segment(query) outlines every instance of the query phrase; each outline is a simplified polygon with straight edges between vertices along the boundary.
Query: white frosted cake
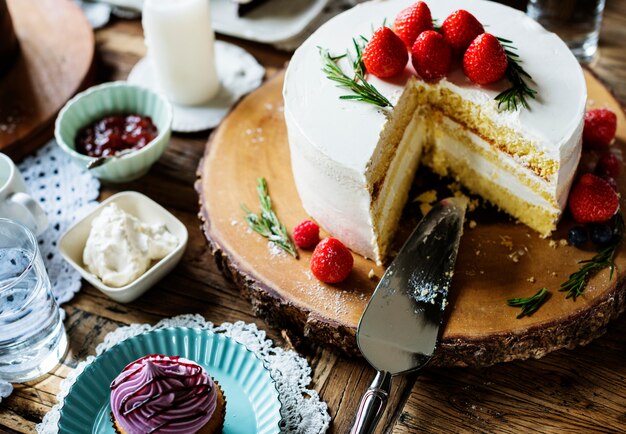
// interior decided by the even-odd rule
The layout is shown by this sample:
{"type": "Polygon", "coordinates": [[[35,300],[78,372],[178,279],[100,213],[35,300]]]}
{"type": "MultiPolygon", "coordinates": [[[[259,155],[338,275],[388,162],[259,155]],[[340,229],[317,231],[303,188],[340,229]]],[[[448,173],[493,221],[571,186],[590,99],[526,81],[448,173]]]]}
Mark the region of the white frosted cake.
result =
{"type": "MultiPolygon", "coordinates": [[[[304,209],[324,228],[357,253],[380,262],[386,257],[418,164],[425,164],[438,174],[455,177],[467,188],[546,237],[554,230],[566,203],[568,193],[580,155],[586,88],[581,67],[563,42],[520,11],[488,1],[435,0],[427,1],[434,18],[439,24],[456,9],[467,9],[493,34],[513,41],[525,70],[530,74],[538,97],[529,100],[529,108],[499,109],[494,97],[510,85],[505,79],[488,86],[477,86],[467,78],[458,64],[453,65],[451,72],[437,83],[427,83],[417,77],[409,61],[404,73],[392,79],[382,80],[370,74],[366,77],[394,106],[382,109],[368,103],[340,99],[346,92],[325,76],[318,46],[327,49],[332,56],[341,55],[353,47],[353,38],[367,37],[384,22],[393,23],[396,14],[414,2],[405,0],[390,0],[364,3],[336,17],[321,27],[296,51],[287,70],[284,87],[285,114],[294,178],[304,209]]],[[[351,71],[351,65],[345,57],[337,64],[347,72],[351,71]]]]}

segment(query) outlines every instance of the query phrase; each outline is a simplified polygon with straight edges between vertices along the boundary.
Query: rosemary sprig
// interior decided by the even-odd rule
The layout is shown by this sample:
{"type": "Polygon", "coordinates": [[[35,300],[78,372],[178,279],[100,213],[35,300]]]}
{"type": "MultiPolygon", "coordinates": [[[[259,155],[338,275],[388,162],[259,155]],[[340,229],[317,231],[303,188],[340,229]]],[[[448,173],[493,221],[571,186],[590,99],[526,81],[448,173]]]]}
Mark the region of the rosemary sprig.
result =
{"type": "Polygon", "coordinates": [[[294,257],[299,258],[296,249],[287,232],[285,225],[281,223],[272,208],[271,198],[269,196],[266,179],[262,177],[257,180],[257,191],[259,196],[261,207],[260,214],[254,214],[245,204],[240,205],[246,214],[245,219],[250,228],[262,236],[268,239],[294,257]]]}
{"type": "Polygon", "coordinates": [[[610,269],[609,281],[613,276],[615,268],[614,257],[617,249],[622,242],[624,235],[624,230],[625,226],[623,216],[620,211],[615,217],[615,226],[613,239],[610,244],[603,248],[594,256],[590,259],[579,262],[583,264],[579,270],[571,274],[566,282],[561,285],[559,291],[567,291],[567,298],[571,298],[575,301],[584,291],[589,278],[593,274],[608,266],[610,269]]]}
{"type": "Polygon", "coordinates": [[[546,300],[549,295],[549,291],[545,288],[541,288],[536,294],[531,297],[525,298],[516,298],[508,299],[507,302],[508,305],[514,307],[520,307],[522,308],[521,312],[517,315],[518,320],[519,319],[525,316],[530,316],[539,309],[539,308],[546,300]]]}
{"type": "Polygon", "coordinates": [[[521,60],[518,54],[513,50],[517,50],[512,41],[504,38],[498,37],[504,50],[508,60],[508,66],[506,71],[506,75],[512,86],[498,94],[495,98],[498,102],[498,110],[504,103],[506,110],[517,110],[519,104],[528,110],[529,107],[527,98],[535,98],[537,91],[533,89],[527,84],[525,80],[532,80],[532,78],[523,68],[521,64],[521,60]]]}
{"type": "Polygon", "coordinates": [[[345,56],[331,56],[326,48],[318,47],[321,56],[324,63],[322,70],[326,75],[327,78],[336,83],[338,87],[351,91],[353,94],[340,96],[340,99],[361,101],[375,105],[382,108],[389,107],[393,107],[387,98],[383,95],[372,85],[365,80],[365,67],[362,60],[363,40],[366,44],[367,39],[361,36],[361,43],[353,39],[356,55],[352,60],[353,74],[353,78],[344,73],[337,63],[337,60],[345,56]]]}

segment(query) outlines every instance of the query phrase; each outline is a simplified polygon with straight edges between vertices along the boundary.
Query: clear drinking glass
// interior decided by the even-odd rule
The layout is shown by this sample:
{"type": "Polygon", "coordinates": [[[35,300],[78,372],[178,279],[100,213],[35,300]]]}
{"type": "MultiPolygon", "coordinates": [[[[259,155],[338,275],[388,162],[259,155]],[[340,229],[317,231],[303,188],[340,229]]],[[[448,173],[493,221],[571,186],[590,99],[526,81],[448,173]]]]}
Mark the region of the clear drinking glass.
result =
{"type": "Polygon", "coordinates": [[[527,15],[536,20],[547,29],[559,35],[564,41],[580,62],[588,62],[592,60],[597,51],[599,35],[603,12],[605,5],[605,0],[529,0],[527,7],[527,15]]]}
{"type": "Polygon", "coordinates": [[[16,383],[31,380],[51,370],[63,357],[67,348],[67,338],[59,310],[51,291],[50,281],[44,267],[35,237],[27,228],[11,220],[0,218],[0,380],[16,383]]]}

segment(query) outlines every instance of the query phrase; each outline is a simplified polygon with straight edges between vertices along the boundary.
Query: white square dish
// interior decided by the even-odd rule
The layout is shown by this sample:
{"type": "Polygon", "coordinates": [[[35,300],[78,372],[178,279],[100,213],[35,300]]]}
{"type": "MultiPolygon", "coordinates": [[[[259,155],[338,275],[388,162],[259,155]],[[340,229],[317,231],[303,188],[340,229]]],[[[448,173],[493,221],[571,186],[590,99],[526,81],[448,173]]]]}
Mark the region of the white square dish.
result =
{"type": "Polygon", "coordinates": [[[88,282],[111,298],[119,302],[125,303],[133,301],[144,293],[173,269],[182,258],[188,241],[188,233],[186,227],[173,215],[159,204],[141,193],[130,191],[117,193],[105,200],[94,210],[64,233],[59,242],[60,253],[81,275],[88,282]],[[106,285],[100,279],[85,268],[83,261],[83,251],[90,232],[93,219],[102,211],[103,207],[114,202],[122,210],[149,224],[165,224],[169,232],[175,236],[179,242],[178,246],[167,256],[153,264],[144,274],[128,285],[117,288],[106,285]]]}

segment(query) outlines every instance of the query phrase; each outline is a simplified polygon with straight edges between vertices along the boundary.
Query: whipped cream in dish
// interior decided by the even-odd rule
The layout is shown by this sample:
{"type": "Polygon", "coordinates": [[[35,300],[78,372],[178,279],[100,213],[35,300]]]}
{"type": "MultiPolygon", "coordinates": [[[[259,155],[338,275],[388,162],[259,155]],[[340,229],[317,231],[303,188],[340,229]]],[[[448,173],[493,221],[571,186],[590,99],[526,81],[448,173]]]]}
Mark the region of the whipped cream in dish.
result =
{"type": "Polygon", "coordinates": [[[92,221],[91,230],[83,252],[83,260],[85,267],[105,284],[114,287],[122,287],[130,284],[146,272],[152,263],[165,257],[177,247],[179,240],[167,230],[166,226],[161,224],[151,225],[143,222],[121,209],[116,204],[110,204],[102,209],[99,215],[92,221]]]}

